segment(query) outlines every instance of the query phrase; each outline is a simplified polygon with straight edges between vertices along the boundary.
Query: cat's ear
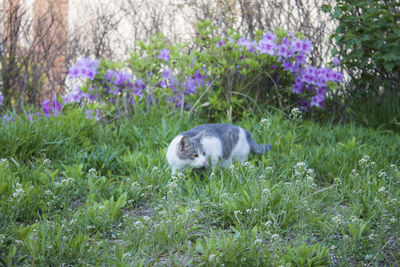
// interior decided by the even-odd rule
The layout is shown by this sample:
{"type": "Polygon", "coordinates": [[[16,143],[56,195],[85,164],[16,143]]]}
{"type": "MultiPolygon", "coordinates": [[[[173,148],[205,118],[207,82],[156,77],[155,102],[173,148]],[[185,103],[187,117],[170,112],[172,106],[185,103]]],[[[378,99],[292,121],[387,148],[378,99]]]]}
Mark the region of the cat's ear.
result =
{"type": "Polygon", "coordinates": [[[179,150],[182,151],[183,151],[190,146],[190,141],[188,136],[183,136],[179,144],[179,150]]]}
{"type": "Polygon", "coordinates": [[[201,141],[204,136],[206,132],[203,130],[202,131],[198,133],[198,134],[191,138],[199,142],[201,141]]]}

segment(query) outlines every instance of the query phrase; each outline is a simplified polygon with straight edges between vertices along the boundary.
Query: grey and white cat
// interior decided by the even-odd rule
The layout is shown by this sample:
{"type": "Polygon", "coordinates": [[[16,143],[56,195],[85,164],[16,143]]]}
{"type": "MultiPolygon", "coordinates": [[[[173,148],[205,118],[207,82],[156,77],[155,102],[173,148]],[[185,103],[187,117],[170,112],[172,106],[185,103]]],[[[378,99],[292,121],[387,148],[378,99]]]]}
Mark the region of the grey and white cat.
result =
{"type": "Polygon", "coordinates": [[[180,172],[187,168],[208,168],[210,163],[212,168],[218,163],[223,167],[230,166],[233,161],[239,161],[243,164],[249,153],[258,154],[263,154],[267,152],[271,149],[271,145],[267,144],[259,145],[254,141],[250,133],[245,129],[234,125],[224,124],[204,124],[194,127],[193,129],[183,132],[174,138],[169,145],[166,156],[173,174],[180,172]]]}

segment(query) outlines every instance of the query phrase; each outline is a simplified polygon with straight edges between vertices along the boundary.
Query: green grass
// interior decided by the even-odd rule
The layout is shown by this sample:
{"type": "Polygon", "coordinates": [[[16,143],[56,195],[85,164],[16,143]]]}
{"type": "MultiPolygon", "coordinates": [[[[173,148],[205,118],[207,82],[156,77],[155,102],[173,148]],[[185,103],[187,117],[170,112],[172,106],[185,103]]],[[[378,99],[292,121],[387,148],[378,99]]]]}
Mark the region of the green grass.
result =
{"type": "Polygon", "coordinates": [[[294,120],[280,113],[251,115],[235,123],[248,129],[259,143],[272,143],[273,150],[264,156],[250,156],[244,166],[238,164],[226,169],[217,169],[209,175],[188,170],[185,174],[172,177],[165,158],[166,149],[170,140],[180,132],[207,121],[194,118],[179,119],[179,114],[150,110],[129,120],[117,121],[105,125],[90,121],[78,110],[72,110],[58,118],[29,120],[17,119],[12,123],[0,126],[0,258],[0,265],[12,266],[29,265],[53,266],[68,265],[159,266],[259,266],[360,266],[398,266],[400,262],[400,170],[400,136],[394,132],[361,128],[353,124],[339,125],[321,125],[299,119],[294,120]],[[259,123],[265,117],[267,122],[259,123]]]}

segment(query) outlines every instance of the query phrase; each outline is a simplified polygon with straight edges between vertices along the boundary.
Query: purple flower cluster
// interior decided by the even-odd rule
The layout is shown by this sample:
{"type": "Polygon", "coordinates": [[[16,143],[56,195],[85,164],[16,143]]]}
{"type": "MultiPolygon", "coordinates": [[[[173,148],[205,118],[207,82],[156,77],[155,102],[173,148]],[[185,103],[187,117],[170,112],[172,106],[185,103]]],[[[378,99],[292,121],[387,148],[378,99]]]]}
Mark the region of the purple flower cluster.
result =
{"type": "Polygon", "coordinates": [[[97,72],[97,70],[100,63],[100,60],[93,60],[89,58],[82,58],[77,61],[75,65],[70,67],[67,75],[70,79],[73,78],[79,78],[90,79],[92,82],[97,72]]]}
{"type": "Polygon", "coordinates": [[[169,62],[170,50],[169,50],[165,48],[160,50],[159,49],[159,54],[158,58],[164,60],[164,61],[169,62]]]}
{"type": "Polygon", "coordinates": [[[42,103],[43,111],[46,117],[50,117],[50,115],[55,115],[53,116],[58,117],[59,114],[61,114],[62,107],[61,103],[54,98],[50,100],[44,100],[42,103]]]}
{"type": "MultiPolygon", "coordinates": [[[[301,39],[292,34],[279,40],[274,33],[268,32],[258,42],[249,40],[244,37],[237,40],[236,44],[243,49],[246,49],[250,52],[257,55],[265,54],[275,56],[280,63],[283,69],[292,73],[295,77],[295,81],[292,88],[292,92],[300,95],[304,93],[311,95],[311,103],[303,99],[302,102],[304,107],[313,106],[322,107],[324,102],[329,82],[341,83],[343,78],[343,74],[328,68],[305,67],[307,56],[311,54],[312,45],[311,41],[307,39],[301,39]]],[[[221,39],[216,45],[218,47],[225,46],[225,42],[221,39]]],[[[341,62],[336,57],[333,61],[333,65],[336,66],[341,62]]],[[[272,68],[277,69],[275,64],[272,68]]]]}
{"type": "Polygon", "coordinates": [[[109,84],[107,91],[111,94],[115,96],[119,95],[122,91],[127,90],[130,97],[134,94],[140,98],[143,94],[143,90],[147,87],[146,86],[142,79],[138,79],[134,80],[133,74],[127,71],[108,70],[104,78],[109,84]]]}
{"type": "Polygon", "coordinates": [[[182,104],[182,94],[188,96],[192,94],[197,94],[198,88],[204,86],[206,82],[206,75],[201,74],[201,71],[195,70],[193,75],[186,77],[185,81],[181,83],[181,85],[179,88],[179,83],[177,79],[173,75],[171,70],[163,69],[161,76],[161,80],[158,84],[159,87],[164,88],[169,88],[172,90],[173,94],[172,98],[166,98],[175,104],[175,107],[180,107],[182,104]]]}
{"type": "Polygon", "coordinates": [[[10,122],[11,122],[11,123],[15,121],[14,117],[10,116],[7,116],[5,113],[2,117],[1,122],[2,125],[4,125],[10,122]]]}
{"type": "Polygon", "coordinates": [[[70,103],[79,103],[82,99],[89,98],[89,94],[81,91],[79,86],[76,86],[68,95],[63,98],[63,102],[67,104],[70,103]]]}
{"type": "Polygon", "coordinates": [[[99,109],[96,109],[96,113],[97,114],[93,115],[94,112],[92,110],[88,109],[86,111],[86,118],[90,120],[91,120],[95,119],[93,120],[98,121],[100,120],[100,113],[99,109]]]}
{"type": "Polygon", "coordinates": [[[0,95],[0,106],[4,105],[3,104],[4,97],[1,93],[0,95]]]}

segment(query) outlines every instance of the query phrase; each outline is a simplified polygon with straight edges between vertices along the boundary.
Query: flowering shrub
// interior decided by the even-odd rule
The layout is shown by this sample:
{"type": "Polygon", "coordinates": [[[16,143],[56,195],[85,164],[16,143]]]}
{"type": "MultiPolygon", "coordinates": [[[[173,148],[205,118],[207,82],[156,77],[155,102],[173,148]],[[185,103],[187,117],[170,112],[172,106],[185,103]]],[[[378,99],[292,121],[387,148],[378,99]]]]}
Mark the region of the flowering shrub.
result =
{"type": "Polygon", "coordinates": [[[231,32],[228,37],[222,39],[218,36],[211,38],[214,30],[208,22],[199,23],[199,31],[201,36],[198,40],[199,45],[207,47],[205,54],[208,70],[212,72],[211,76],[219,76],[216,88],[226,100],[227,105],[221,109],[225,109],[238,102],[240,105],[243,101],[238,101],[238,96],[244,95],[252,97],[257,104],[264,105],[274,103],[280,107],[291,110],[291,105],[296,105],[308,111],[311,105],[319,108],[323,107],[326,96],[329,90],[334,90],[338,83],[342,82],[343,74],[326,67],[319,68],[307,65],[307,57],[312,53],[312,42],[298,34],[292,34],[279,30],[275,33],[270,32],[266,33],[258,32],[256,40],[250,40],[231,32]]]}
{"type": "Polygon", "coordinates": [[[174,108],[189,108],[194,95],[198,95],[198,89],[207,86],[205,69],[194,69],[193,64],[182,64],[189,60],[190,55],[181,53],[177,47],[166,48],[162,37],[156,36],[150,45],[141,44],[141,51],[132,54],[131,58],[122,64],[101,60],[81,59],[69,69],[68,76],[71,79],[81,78],[84,84],[76,87],[63,99],[65,103],[81,102],[86,101],[94,104],[89,106],[92,110],[87,112],[92,118],[92,113],[108,113],[113,112],[118,116],[133,111],[138,102],[147,102],[160,105],[165,104],[174,108]]]}
{"type": "Polygon", "coordinates": [[[118,63],[102,60],[81,59],[69,69],[68,75],[70,79],[83,79],[83,84],[77,87],[64,98],[65,103],[88,101],[95,104],[89,106],[95,114],[114,112],[119,116],[133,111],[138,102],[144,102],[172,108],[187,109],[202,109],[207,111],[209,116],[213,116],[230,109],[239,115],[247,108],[243,105],[246,98],[254,99],[256,103],[263,105],[274,103],[282,107],[297,105],[306,110],[313,106],[319,108],[323,107],[327,92],[342,82],[342,74],[326,67],[319,68],[306,65],[307,59],[312,50],[312,44],[308,39],[301,36],[280,31],[276,33],[269,32],[265,34],[259,33],[257,40],[250,40],[231,32],[227,38],[213,37],[213,30],[208,21],[197,24],[201,38],[197,39],[197,44],[201,49],[185,52],[185,47],[178,45],[167,47],[161,35],[153,37],[148,45],[141,42],[139,51],[133,53],[126,62],[118,63]]]}

